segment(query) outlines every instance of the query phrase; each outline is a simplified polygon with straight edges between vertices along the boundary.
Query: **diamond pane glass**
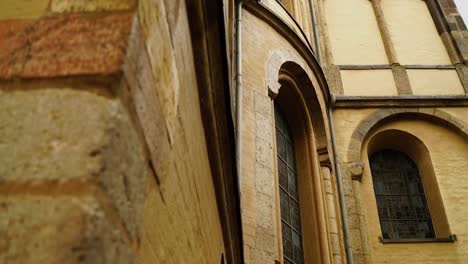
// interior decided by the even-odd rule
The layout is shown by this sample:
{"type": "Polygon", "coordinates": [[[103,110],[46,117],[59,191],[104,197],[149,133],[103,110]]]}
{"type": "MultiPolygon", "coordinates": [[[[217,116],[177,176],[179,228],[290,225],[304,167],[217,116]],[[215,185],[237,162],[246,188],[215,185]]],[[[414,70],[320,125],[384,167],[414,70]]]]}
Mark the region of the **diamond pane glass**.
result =
{"type": "Polygon", "coordinates": [[[390,239],[425,238],[434,238],[434,234],[431,217],[427,205],[426,200],[419,173],[416,164],[405,154],[401,152],[393,150],[383,150],[373,154],[370,158],[371,169],[379,216],[381,224],[383,238],[390,239]]]}

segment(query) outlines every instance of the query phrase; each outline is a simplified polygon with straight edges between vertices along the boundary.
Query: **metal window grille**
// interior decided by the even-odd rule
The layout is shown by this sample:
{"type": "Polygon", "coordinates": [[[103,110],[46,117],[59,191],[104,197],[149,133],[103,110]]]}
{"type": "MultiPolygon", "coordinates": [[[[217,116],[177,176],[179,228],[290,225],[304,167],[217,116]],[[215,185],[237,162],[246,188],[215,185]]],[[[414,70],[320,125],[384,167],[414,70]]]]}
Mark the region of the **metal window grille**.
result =
{"type": "Polygon", "coordinates": [[[283,114],[277,105],[275,105],[275,120],[277,149],[278,171],[279,179],[282,232],[284,264],[303,264],[303,251],[300,209],[297,182],[297,177],[295,156],[293,139],[289,128],[283,114]]]}
{"type": "Polygon", "coordinates": [[[434,232],[431,217],[429,212],[423,187],[417,166],[407,155],[401,152],[387,149],[373,154],[370,158],[371,169],[374,188],[382,232],[383,239],[411,239],[434,238],[434,232]]]}

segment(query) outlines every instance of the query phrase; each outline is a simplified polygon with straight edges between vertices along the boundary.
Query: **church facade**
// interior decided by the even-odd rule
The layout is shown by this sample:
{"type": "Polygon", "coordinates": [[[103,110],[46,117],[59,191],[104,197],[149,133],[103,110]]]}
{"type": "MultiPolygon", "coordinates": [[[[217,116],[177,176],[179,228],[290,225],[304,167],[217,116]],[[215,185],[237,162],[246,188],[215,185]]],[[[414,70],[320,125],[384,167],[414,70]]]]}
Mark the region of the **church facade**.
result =
{"type": "Polygon", "coordinates": [[[210,263],[288,264],[311,263],[337,264],[408,263],[468,263],[468,188],[468,64],[468,30],[453,0],[197,0],[99,0],[79,1],[57,0],[7,0],[0,3],[0,263],[210,263]]]}

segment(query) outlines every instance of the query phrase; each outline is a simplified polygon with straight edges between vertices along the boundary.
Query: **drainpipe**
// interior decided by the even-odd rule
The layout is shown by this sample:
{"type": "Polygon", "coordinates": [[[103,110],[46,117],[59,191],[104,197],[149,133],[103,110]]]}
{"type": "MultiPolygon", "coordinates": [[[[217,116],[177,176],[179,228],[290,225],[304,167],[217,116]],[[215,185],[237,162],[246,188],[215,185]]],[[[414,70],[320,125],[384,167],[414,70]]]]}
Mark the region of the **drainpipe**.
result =
{"type": "Polygon", "coordinates": [[[321,60],[321,56],[319,39],[318,32],[316,16],[316,14],[313,0],[310,0],[309,5],[310,3],[310,10],[312,21],[313,32],[314,38],[314,44],[316,48],[316,53],[317,59],[320,65],[321,60]]]}
{"type": "MultiPolygon", "coordinates": [[[[339,165],[337,152],[335,131],[332,111],[332,107],[335,103],[335,96],[330,92],[330,102],[327,110],[329,123],[331,140],[333,153],[334,166],[336,174],[337,180],[339,199],[341,217],[342,221],[345,244],[347,264],[354,264],[354,262],[350,238],[349,226],[346,207],[346,203],[345,199],[341,169],[339,165]]],[[[314,5],[314,0],[310,0],[310,9],[313,26],[314,42],[316,49],[317,59],[320,65],[321,59],[320,44],[319,40],[316,15],[314,5]]]]}
{"type": "MultiPolygon", "coordinates": [[[[242,99],[243,95],[242,86],[242,52],[241,41],[242,13],[242,9],[243,1],[239,0],[236,5],[235,32],[236,43],[235,45],[236,51],[235,55],[236,67],[236,125],[236,162],[238,185],[239,193],[239,197],[241,197],[242,183],[242,104],[242,99]]],[[[242,207],[242,199],[241,201],[241,209],[242,207]]]]}
{"type": "Polygon", "coordinates": [[[341,217],[342,221],[344,238],[345,242],[346,254],[347,264],[352,264],[354,263],[350,238],[349,226],[347,214],[345,197],[344,192],[343,183],[343,179],[340,166],[338,160],[336,142],[335,137],[336,139],[333,117],[332,111],[332,107],[335,102],[335,96],[331,93],[331,101],[328,107],[328,117],[331,136],[331,140],[333,152],[334,162],[334,166],[336,174],[340,206],[341,217]]]}

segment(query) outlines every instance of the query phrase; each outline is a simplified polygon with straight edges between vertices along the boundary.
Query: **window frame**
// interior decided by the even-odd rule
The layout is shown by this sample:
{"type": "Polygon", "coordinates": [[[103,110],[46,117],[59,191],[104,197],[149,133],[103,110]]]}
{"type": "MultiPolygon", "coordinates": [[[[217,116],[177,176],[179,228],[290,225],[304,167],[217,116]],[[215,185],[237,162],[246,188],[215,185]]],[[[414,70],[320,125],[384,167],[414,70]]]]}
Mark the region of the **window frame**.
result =
{"type": "Polygon", "coordinates": [[[382,149],[372,154],[369,159],[374,190],[375,200],[383,199],[385,206],[379,208],[379,202],[377,202],[377,206],[382,233],[382,239],[389,240],[414,239],[435,239],[435,232],[433,226],[432,216],[427,203],[426,195],[417,164],[407,155],[400,151],[392,149],[382,149]],[[399,223],[403,223],[406,221],[421,222],[425,222],[427,226],[425,237],[417,237],[416,231],[412,237],[395,238],[395,236],[401,236],[403,229],[394,226],[399,223]],[[400,202],[397,207],[408,207],[409,211],[413,211],[413,215],[407,215],[407,217],[398,216],[398,210],[392,207],[390,202],[386,200],[394,200],[391,198],[400,198],[400,202]],[[422,215],[420,216],[415,212],[417,207],[412,200],[413,197],[419,197],[422,205],[422,215]],[[389,177],[393,178],[401,182],[403,186],[398,191],[394,190],[394,182],[389,181],[389,177]],[[409,184],[418,184],[417,190],[412,192],[409,188],[409,184]],[[390,230],[385,230],[383,222],[388,222],[391,227],[390,230]],[[393,168],[385,167],[388,163],[392,163],[396,166],[393,168]],[[380,209],[387,211],[388,217],[383,216],[380,209]],[[412,175],[413,180],[411,181],[403,175],[412,175]],[[382,184],[383,190],[379,191],[378,182],[382,184]],[[402,167],[403,162],[412,168],[406,168],[402,167]],[[384,238],[384,231],[387,231],[388,238],[384,238]],[[403,200],[407,200],[406,205],[401,202],[403,200]],[[380,178],[382,181],[376,181],[380,178]],[[385,158],[389,160],[381,160],[385,158]]]}
{"type": "Polygon", "coordinates": [[[294,138],[287,119],[284,114],[280,106],[276,103],[274,103],[275,121],[275,129],[276,135],[275,139],[277,147],[276,155],[278,164],[277,172],[278,176],[278,189],[280,197],[280,201],[283,201],[285,195],[288,200],[287,206],[288,210],[288,219],[284,219],[283,216],[282,206],[280,202],[281,230],[282,228],[281,237],[283,245],[283,261],[287,261],[293,264],[304,263],[304,245],[302,228],[301,209],[302,208],[299,196],[297,168],[297,161],[295,153],[294,138]],[[284,244],[285,240],[284,235],[283,225],[286,225],[290,230],[290,238],[292,259],[284,254],[284,244]],[[296,262],[296,260],[294,245],[294,236],[295,232],[299,236],[301,252],[300,262],[296,262]],[[285,163],[286,177],[286,186],[281,185],[281,169],[280,162],[285,163]],[[298,210],[298,228],[295,226],[292,212],[293,208],[292,203],[297,204],[298,210]],[[284,158],[280,150],[280,137],[283,138],[284,158]],[[290,186],[291,182],[295,184],[294,189],[296,190],[291,190],[290,186]],[[290,172],[292,172],[293,181],[290,178],[290,172]]]}
{"type": "MultiPolygon", "coordinates": [[[[316,137],[314,131],[310,109],[307,105],[302,93],[293,74],[285,69],[281,69],[279,76],[280,92],[272,98],[271,109],[271,113],[274,119],[274,104],[277,103],[281,108],[285,117],[288,121],[295,144],[295,150],[297,175],[299,198],[301,210],[301,222],[308,225],[302,225],[304,263],[321,263],[331,256],[331,252],[329,247],[328,232],[325,216],[325,202],[323,199],[322,180],[317,152],[316,137]]],[[[276,208],[280,208],[278,164],[276,157],[277,146],[276,145],[276,133],[274,124],[272,124],[275,164],[275,190],[276,208]]],[[[276,209],[275,224],[277,232],[276,243],[278,247],[279,259],[283,259],[281,219],[280,210],[276,209]]]]}
{"type": "Polygon", "coordinates": [[[417,238],[413,239],[409,238],[387,239],[382,236],[382,229],[379,225],[380,235],[378,238],[380,242],[384,244],[399,243],[416,243],[439,242],[453,242],[457,240],[457,236],[451,233],[447,217],[446,212],[438,185],[430,154],[424,143],[416,136],[405,131],[392,128],[387,128],[379,130],[375,130],[367,139],[365,148],[367,153],[367,162],[369,179],[372,190],[372,194],[374,201],[372,206],[376,208],[369,208],[376,213],[376,218],[380,226],[380,217],[377,211],[377,204],[372,173],[370,167],[370,158],[372,154],[384,149],[391,149],[399,151],[405,154],[417,165],[419,173],[424,190],[428,208],[431,216],[435,236],[432,238],[417,238]]]}

